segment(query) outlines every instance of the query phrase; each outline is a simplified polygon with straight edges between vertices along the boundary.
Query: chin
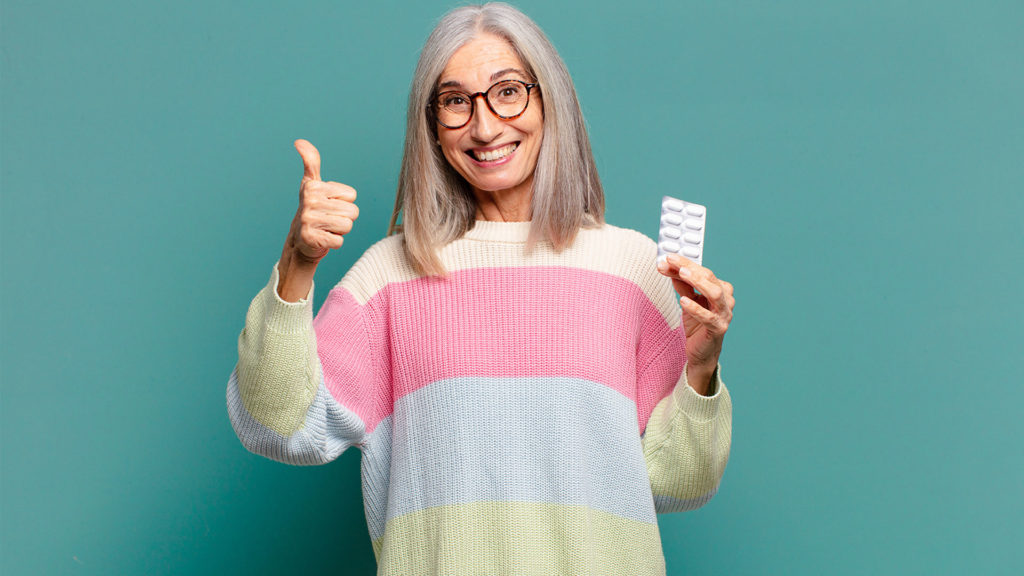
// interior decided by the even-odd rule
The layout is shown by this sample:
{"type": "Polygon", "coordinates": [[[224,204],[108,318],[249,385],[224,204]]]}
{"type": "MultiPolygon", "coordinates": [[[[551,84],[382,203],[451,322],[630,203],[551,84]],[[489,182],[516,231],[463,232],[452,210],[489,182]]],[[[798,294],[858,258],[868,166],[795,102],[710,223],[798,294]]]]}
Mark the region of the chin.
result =
{"type": "Polygon", "coordinates": [[[497,181],[490,179],[485,180],[468,181],[472,187],[478,190],[494,193],[515,188],[521,185],[524,181],[513,181],[509,180],[497,181]]]}

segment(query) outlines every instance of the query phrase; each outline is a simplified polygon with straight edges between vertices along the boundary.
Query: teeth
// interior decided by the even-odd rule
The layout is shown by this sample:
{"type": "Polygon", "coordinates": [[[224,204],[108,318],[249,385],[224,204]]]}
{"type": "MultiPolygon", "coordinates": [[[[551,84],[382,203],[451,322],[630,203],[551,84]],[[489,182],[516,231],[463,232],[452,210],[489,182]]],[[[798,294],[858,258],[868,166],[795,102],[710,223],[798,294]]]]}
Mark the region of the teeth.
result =
{"type": "Polygon", "coordinates": [[[513,152],[517,147],[517,143],[513,143],[498,149],[484,152],[473,151],[474,157],[480,161],[494,161],[502,158],[513,152]]]}

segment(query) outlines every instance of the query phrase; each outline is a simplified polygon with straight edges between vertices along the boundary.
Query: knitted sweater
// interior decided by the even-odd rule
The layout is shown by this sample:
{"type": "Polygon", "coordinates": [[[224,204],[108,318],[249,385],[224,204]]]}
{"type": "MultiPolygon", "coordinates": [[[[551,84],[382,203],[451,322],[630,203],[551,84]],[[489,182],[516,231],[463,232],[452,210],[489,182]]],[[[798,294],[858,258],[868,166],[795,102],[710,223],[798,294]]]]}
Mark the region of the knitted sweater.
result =
{"type": "Polygon", "coordinates": [[[716,493],[729,456],[732,403],[716,369],[708,397],[697,394],[685,381],[685,339],[678,300],[669,279],[656,271],[656,244],[641,233],[609,225],[580,231],[573,245],[559,253],[541,241],[529,255],[523,253],[530,222],[478,222],[464,237],[442,248],[440,255],[450,274],[448,279],[419,277],[404,256],[401,236],[389,236],[369,248],[330,293],[314,320],[311,293],[295,304],[277,296],[278,268],[251,304],[239,342],[239,360],[227,387],[229,417],[242,443],[253,452],[290,464],[326,464],[352,445],[361,451],[362,492],[370,537],[381,574],[661,575],[666,571],[656,514],[699,508],[716,493]]]}

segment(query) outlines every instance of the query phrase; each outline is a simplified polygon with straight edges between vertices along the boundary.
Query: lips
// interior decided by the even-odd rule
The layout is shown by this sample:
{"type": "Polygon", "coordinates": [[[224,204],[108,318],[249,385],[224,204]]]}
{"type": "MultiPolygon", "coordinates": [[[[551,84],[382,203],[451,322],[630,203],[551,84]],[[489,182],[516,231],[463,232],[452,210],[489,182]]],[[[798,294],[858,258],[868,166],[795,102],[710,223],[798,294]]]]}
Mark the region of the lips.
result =
{"type": "Polygon", "coordinates": [[[466,153],[479,162],[493,162],[501,160],[514,152],[518,148],[519,142],[515,142],[494,148],[481,150],[477,149],[467,150],[466,153]]]}

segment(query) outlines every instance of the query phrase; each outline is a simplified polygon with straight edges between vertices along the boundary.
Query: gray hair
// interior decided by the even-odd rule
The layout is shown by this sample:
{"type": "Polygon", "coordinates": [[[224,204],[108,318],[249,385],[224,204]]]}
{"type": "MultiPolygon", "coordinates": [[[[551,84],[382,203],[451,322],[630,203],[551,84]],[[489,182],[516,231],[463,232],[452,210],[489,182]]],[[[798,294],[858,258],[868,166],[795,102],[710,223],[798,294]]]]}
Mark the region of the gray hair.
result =
{"type": "Polygon", "coordinates": [[[604,221],[604,197],[585,125],[572,80],[564,63],[553,46],[538,26],[522,12],[504,3],[489,3],[484,5],[455,8],[442,18],[425,43],[414,76],[409,95],[405,144],[395,203],[387,235],[403,232],[405,252],[414,269],[422,275],[446,276],[447,272],[438,254],[440,248],[464,235],[475,223],[477,203],[469,185],[447,161],[435,143],[437,126],[427,107],[440,76],[450,59],[459,48],[483,33],[494,34],[507,40],[540,88],[543,99],[543,135],[533,182],[531,226],[526,247],[528,253],[539,240],[547,240],[557,252],[572,244],[579,229],[600,226],[604,221]],[[396,224],[401,213],[402,223],[396,224]]]}

